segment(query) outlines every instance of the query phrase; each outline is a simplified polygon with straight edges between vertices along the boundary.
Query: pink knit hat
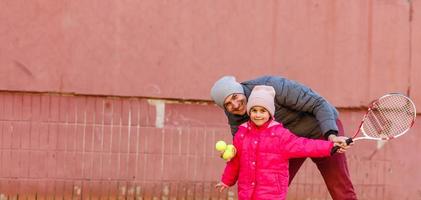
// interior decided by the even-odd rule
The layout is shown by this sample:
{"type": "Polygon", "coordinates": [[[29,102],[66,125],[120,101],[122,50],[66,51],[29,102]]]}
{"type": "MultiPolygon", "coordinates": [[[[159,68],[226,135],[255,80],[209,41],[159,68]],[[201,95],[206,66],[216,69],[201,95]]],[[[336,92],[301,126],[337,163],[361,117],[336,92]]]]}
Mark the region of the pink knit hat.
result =
{"type": "Polygon", "coordinates": [[[265,108],[270,114],[273,118],[275,110],[274,100],[275,96],[275,91],[273,87],[272,86],[260,85],[259,85],[254,87],[248,99],[247,107],[247,111],[248,115],[250,115],[250,111],[252,107],[256,106],[260,106],[265,108]]]}

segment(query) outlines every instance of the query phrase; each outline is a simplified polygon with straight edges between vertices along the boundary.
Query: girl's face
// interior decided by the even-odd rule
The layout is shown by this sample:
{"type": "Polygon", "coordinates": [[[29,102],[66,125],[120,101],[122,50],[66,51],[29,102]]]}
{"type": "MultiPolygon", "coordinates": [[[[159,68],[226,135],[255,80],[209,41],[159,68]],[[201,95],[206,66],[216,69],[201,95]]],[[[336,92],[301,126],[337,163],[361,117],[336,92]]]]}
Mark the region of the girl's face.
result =
{"type": "Polygon", "coordinates": [[[259,106],[255,106],[250,109],[250,118],[253,123],[258,126],[260,126],[267,122],[270,118],[270,115],[268,111],[263,107],[259,106]]]}

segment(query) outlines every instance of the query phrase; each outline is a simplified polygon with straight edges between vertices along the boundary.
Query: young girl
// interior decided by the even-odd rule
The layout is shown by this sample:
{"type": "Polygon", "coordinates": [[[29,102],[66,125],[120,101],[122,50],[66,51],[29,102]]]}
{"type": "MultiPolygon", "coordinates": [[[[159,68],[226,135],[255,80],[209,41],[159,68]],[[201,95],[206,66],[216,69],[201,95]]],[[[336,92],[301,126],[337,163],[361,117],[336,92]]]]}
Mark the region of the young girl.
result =
{"type": "Polygon", "coordinates": [[[235,135],[233,143],[237,150],[236,156],[228,162],[223,174],[221,180],[215,187],[221,191],[233,185],[238,181],[238,197],[240,200],[253,199],[273,199],[282,200],[286,198],[289,177],[288,170],[288,159],[298,157],[320,157],[329,156],[334,145],[331,141],[313,140],[296,136],[293,134],[281,124],[273,120],[275,108],[274,103],[275,91],[273,87],[260,85],[261,86],[255,86],[250,95],[247,105],[247,112],[250,117],[249,121],[241,125],[235,135]]]}

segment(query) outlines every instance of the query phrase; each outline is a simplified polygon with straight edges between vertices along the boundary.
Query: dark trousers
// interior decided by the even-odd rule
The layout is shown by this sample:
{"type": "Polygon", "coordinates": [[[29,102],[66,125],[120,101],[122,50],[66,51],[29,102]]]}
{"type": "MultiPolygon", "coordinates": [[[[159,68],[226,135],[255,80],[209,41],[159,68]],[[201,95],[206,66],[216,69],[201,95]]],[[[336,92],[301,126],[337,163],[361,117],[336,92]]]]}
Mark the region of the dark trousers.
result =
{"type": "MultiPolygon", "coordinates": [[[[313,163],[314,162],[321,173],[322,176],[330,194],[333,200],[353,200],[357,199],[350,177],[349,173],[345,154],[341,154],[337,153],[330,157],[318,158],[312,158],[313,163]]],[[[294,159],[289,159],[289,176],[290,174],[289,184],[291,184],[292,180],[304,162],[306,158],[298,158],[294,159]]],[[[343,136],[344,132],[342,124],[340,120],[337,120],[337,123],[339,131],[338,135],[343,136]]]]}

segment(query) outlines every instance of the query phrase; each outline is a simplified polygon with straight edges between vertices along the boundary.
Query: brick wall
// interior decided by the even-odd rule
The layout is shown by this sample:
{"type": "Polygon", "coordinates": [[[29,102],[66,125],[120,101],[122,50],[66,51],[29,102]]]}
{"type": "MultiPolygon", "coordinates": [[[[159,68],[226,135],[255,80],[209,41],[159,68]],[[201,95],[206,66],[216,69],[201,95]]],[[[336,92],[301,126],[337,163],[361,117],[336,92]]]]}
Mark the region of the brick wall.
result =
{"type": "MultiPolygon", "coordinates": [[[[236,198],[236,187],[222,194],[215,191],[213,187],[220,177],[224,164],[214,149],[214,145],[217,140],[232,141],[224,114],[215,105],[204,102],[177,101],[150,99],[96,96],[78,96],[53,94],[0,92],[0,199],[135,199],[229,199],[236,198]]],[[[418,186],[413,182],[418,180],[417,164],[412,161],[419,149],[419,138],[416,133],[411,133],[402,138],[386,144],[369,141],[358,142],[347,154],[351,176],[360,199],[393,199],[406,195],[411,198],[417,196],[418,186]],[[411,184],[403,185],[405,179],[411,180],[411,184]]],[[[330,198],[320,174],[311,161],[306,161],[290,188],[288,199],[326,199],[330,198]]],[[[348,135],[352,134],[363,114],[363,110],[351,110],[341,109],[341,117],[348,135]]],[[[419,132],[415,127],[413,132],[419,132]]]]}

